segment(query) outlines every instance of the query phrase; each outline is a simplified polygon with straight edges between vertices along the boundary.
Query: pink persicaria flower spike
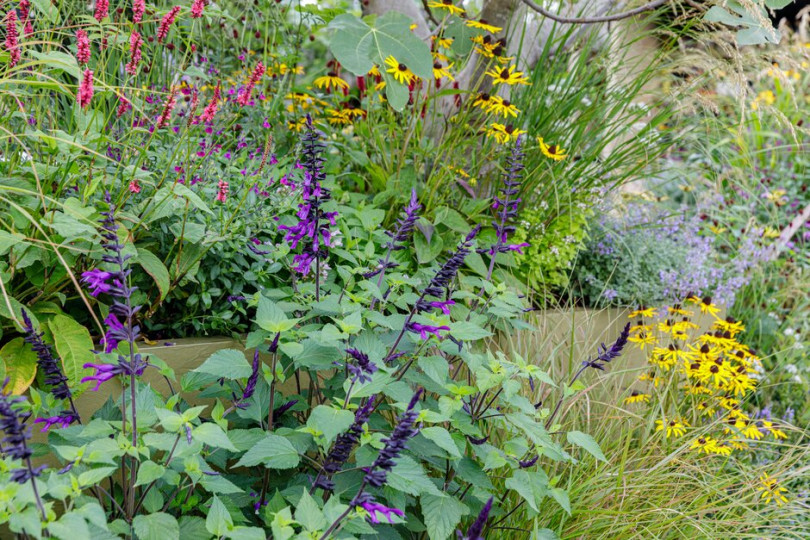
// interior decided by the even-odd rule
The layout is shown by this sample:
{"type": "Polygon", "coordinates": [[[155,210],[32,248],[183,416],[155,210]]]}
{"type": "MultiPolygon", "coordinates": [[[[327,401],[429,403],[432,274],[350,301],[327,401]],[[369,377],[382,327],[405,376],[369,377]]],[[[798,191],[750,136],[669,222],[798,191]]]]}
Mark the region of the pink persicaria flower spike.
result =
{"type": "Polygon", "coordinates": [[[171,118],[172,112],[176,104],[176,96],[177,90],[173,89],[164,105],[164,107],[158,120],[156,128],[160,129],[167,126],[171,118]]]}
{"type": "Polygon", "coordinates": [[[258,62],[251,75],[249,82],[238,97],[237,102],[242,106],[247,105],[250,100],[253,89],[258,83],[265,72],[265,68],[261,62],[258,62]]]}
{"type": "Polygon", "coordinates": [[[145,11],[145,0],[133,0],[132,8],[133,16],[133,22],[137,24],[141,22],[145,11]]]}
{"type": "Polygon", "coordinates": [[[30,11],[30,2],[27,0],[20,0],[19,4],[20,20],[24,22],[24,35],[27,37],[33,34],[33,29],[29,15],[30,11]]]}
{"type": "Polygon", "coordinates": [[[95,19],[100,22],[104,19],[108,17],[109,13],[109,0],[96,0],[96,7],[94,15],[95,19]]]}
{"type": "Polygon", "coordinates": [[[206,4],[205,0],[193,0],[191,8],[191,18],[201,18],[203,14],[204,8],[206,4]]]}
{"type": "Polygon", "coordinates": [[[91,56],[90,43],[87,33],[83,30],[77,30],[76,34],[77,46],[77,52],[76,57],[77,61],[80,65],[87,64],[90,60],[91,56]]]}
{"type": "Polygon", "coordinates": [[[136,194],[141,192],[141,187],[138,180],[134,180],[130,182],[129,187],[129,191],[136,194]]]}
{"type": "Polygon", "coordinates": [[[117,117],[119,118],[125,114],[132,107],[129,101],[124,95],[119,95],[119,105],[117,111],[117,117]]]}
{"type": "Polygon", "coordinates": [[[220,180],[218,184],[218,192],[216,196],[216,200],[223,203],[226,202],[228,193],[229,191],[229,187],[228,182],[224,180],[220,180]]]}
{"type": "Polygon", "coordinates": [[[178,13],[180,10],[180,6],[175,6],[164,16],[159,24],[157,35],[157,39],[158,43],[162,43],[166,38],[171,26],[174,22],[178,13]]]}
{"type": "Polygon", "coordinates": [[[12,9],[6,14],[6,31],[5,48],[9,51],[10,55],[9,66],[14,67],[19,62],[21,55],[18,38],[19,37],[16,25],[17,19],[16,11],[12,9]]]}
{"type": "Polygon", "coordinates": [[[93,82],[93,71],[89,69],[86,69],[83,74],[77,95],[77,101],[81,108],[87,108],[89,105],[92,99],[94,91],[93,82]]]}
{"type": "Polygon", "coordinates": [[[138,67],[142,57],[141,48],[143,44],[143,40],[141,35],[137,31],[133,31],[130,37],[130,61],[126,64],[125,69],[128,74],[132,76],[137,75],[138,67]]]}
{"type": "Polygon", "coordinates": [[[219,83],[214,91],[214,94],[208,105],[205,108],[200,118],[202,123],[207,124],[212,122],[216,114],[218,107],[218,103],[221,97],[221,87],[219,83]]]}

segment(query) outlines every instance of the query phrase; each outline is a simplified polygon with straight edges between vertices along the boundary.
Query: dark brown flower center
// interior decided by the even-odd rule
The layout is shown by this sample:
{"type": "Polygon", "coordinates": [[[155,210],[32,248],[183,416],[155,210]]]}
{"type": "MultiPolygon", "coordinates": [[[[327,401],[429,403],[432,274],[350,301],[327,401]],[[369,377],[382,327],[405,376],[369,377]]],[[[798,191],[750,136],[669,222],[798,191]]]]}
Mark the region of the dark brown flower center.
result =
{"type": "Polygon", "coordinates": [[[408,71],[407,70],[408,68],[403,64],[401,63],[399,63],[397,67],[398,70],[402,72],[408,71]]]}

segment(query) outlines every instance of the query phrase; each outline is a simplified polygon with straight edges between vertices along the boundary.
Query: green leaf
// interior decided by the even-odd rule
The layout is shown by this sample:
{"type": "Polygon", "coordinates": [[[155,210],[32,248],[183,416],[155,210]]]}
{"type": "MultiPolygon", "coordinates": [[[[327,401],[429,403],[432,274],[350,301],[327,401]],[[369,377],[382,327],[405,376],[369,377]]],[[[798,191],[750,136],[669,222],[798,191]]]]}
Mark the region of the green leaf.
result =
{"type": "Polygon", "coordinates": [[[435,233],[431,234],[429,240],[425,235],[421,230],[413,235],[414,246],[418,262],[421,264],[426,264],[432,261],[441,254],[444,247],[443,241],[440,235],[435,233]]]}
{"type": "Polygon", "coordinates": [[[165,467],[154,462],[150,461],[145,461],[139,465],[137,476],[136,485],[137,486],[148,484],[162,477],[165,472],[165,467]]]}
{"type": "Polygon", "coordinates": [[[461,458],[461,454],[452,437],[446,429],[442,427],[435,426],[431,427],[423,428],[420,433],[453,456],[461,458]]]}
{"type": "Polygon", "coordinates": [[[482,31],[466,25],[464,20],[455,16],[452,21],[448,24],[444,34],[445,36],[453,39],[451,46],[452,51],[457,55],[462,56],[466,56],[472,49],[473,45],[472,38],[480,35],[482,31]]]}
{"type": "MultiPolygon", "coordinates": [[[[62,70],[68,73],[78,80],[83,76],[75,57],[66,53],[59,51],[38,52],[30,49],[29,53],[47,66],[51,68],[62,70]]],[[[53,7],[51,3],[47,2],[49,6],[53,7]]]]}
{"type": "Polygon", "coordinates": [[[431,540],[445,540],[454,532],[462,517],[469,513],[469,508],[454,497],[444,494],[438,496],[429,494],[421,497],[420,502],[428,535],[431,540]]]}
{"type": "Polygon", "coordinates": [[[91,538],[90,532],[84,519],[79,515],[71,513],[66,513],[61,516],[58,521],[50,523],[46,526],[52,536],[61,540],[82,540],[91,538]]]}
{"type": "Polygon", "coordinates": [[[554,488],[549,491],[549,493],[568,514],[571,515],[571,510],[569,497],[567,491],[561,488],[554,488]]]}
{"type": "Polygon", "coordinates": [[[4,255],[13,247],[18,247],[26,246],[29,244],[25,240],[25,236],[18,233],[9,233],[9,232],[0,230],[0,256],[4,255]]]}
{"type": "Polygon", "coordinates": [[[87,388],[87,384],[80,384],[81,379],[92,374],[93,370],[84,368],[83,364],[92,362],[96,359],[92,351],[94,347],[92,339],[88,330],[69,316],[57,315],[47,323],[54,337],[56,351],[61,359],[65,375],[69,379],[69,384],[76,394],[80,394],[83,386],[87,388]]]}
{"type": "Polygon", "coordinates": [[[23,338],[18,337],[5,344],[0,351],[0,363],[4,369],[5,375],[9,380],[9,388],[12,394],[19,395],[26,391],[33,381],[36,375],[37,369],[37,356],[28,344],[24,342],[23,338]]]}
{"type": "Polygon", "coordinates": [[[151,252],[142,248],[137,248],[137,256],[132,260],[142,266],[142,267],[154,280],[160,292],[160,300],[165,299],[170,289],[170,278],[168,270],[160,259],[151,252]]]}
{"type": "Polygon", "coordinates": [[[58,7],[48,0],[32,0],[33,6],[41,13],[46,16],[49,22],[53,24],[57,24],[60,20],[58,7]]]}
{"type": "Polygon", "coordinates": [[[296,467],[301,460],[296,450],[288,440],[277,435],[269,434],[267,437],[257,443],[245,453],[235,466],[238,467],[242,466],[249,467],[255,466],[262,463],[266,468],[278,469],[287,469],[296,467]]]}
{"type": "Polygon", "coordinates": [[[117,467],[102,467],[98,468],[92,469],[83,472],[79,475],[78,480],[79,486],[83,489],[97,484],[102,480],[115,473],[118,469],[117,467]]]}
{"type": "Polygon", "coordinates": [[[318,504],[309,494],[306,489],[303,489],[302,495],[297,504],[294,517],[296,521],[304,527],[308,531],[319,531],[326,528],[328,524],[326,519],[321,509],[318,504]]]}
{"type": "Polygon", "coordinates": [[[138,540],[180,540],[180,527],[176,519],[168,513],[158,512],[153,514],[136,516],[132,523],[138,540]]]}
{"type": "Polygon", "coordinates": [[[192,437],[209,446],[225,449],[236,453],[238,450],[229,439],[221,427],[211,422],[207,422],[195,427],[192,431],[192,437]]]}
{"type": "Polygon", "coordinates": [[[323,405],[320,405],[315,407],[307,421],[307,426],[322,433],[325,440],[326,447],[341,433],[347,430],[354,420],[354,415],[351,411],[339,409],[323,405]]]}
{"type": "Polygon", "coordinates": [[[298,319],[288,319],[285,313],[270,299],[263,296],[259,298],[256,317],[256,323],[263,329],[275,333],[288,331],[297,324],[298,319]]]}
{"type": "Polygon", "coordinates": [[[491,336],[492,332],[470,322],[463,321],[450,324],[452,336],[458,340],[473,341],[479,340],[491,336]]]}
{"type": "Polygon", "coordinates": [[[426,474],[422,466],[417,462],[408,456],[401,456],[397,461],[395,467],[388,473],[388,486],[394,490],[401,491],[410,495],[433,494],[437,496],[440,492],[426,474]]]}
{"type": "Polygon", "coordinates": [[[248,378],[252,372],[252,367],[247,361],[243,352],[235,349],[223,349],[216,352],[212,355],[201,365],[192,371],[196,372],[210,374],[219,378],[236,379],[248,378]]]}
{"type": "Polygon", "coordinates": [[[569,443],[579,446],[595,457],[598,460],[600,460],[607,463],[607,459],[601,450],[597,442],[593,438],[593,437],[585,433],[578,431],[571,431],[567,433],[567,439],[569,443]]]}
{"type": "Polygon", "coordinates": [[[206,529],[212,534],[216,536],[225,536],[233,527],[233,522],[232,518],[224,504],[223,504],[215,494],[212,499],[211,507],[206,518],[206,529]]]}
{"type": "Polygon", "coordinates": [[[540,503],[548,492],[548,477],[543,471],[535,471],[515,470],[511,478],[507,479],[505,483],[506,487],[513,490],[523,497],[528,504],[534,511],[538,512],[540,503]]]}
{"type": "Polygon", "coordinates": [[[384,61],[389,56],[394,56],[399,63],[404,63],[411,71],[421,78],[427,80],[432,77],[432,58],[428,45],[410,31],[411,20],[403,14],[396,11],[389,11],[378,18],[372,27],[354,15],[346,14],[337,17],[330,23],[329,28],[335,31],[329,45],[330,49],[343,67],[357,75],[365,75],[376,63],[384,72],[384,61]]]}

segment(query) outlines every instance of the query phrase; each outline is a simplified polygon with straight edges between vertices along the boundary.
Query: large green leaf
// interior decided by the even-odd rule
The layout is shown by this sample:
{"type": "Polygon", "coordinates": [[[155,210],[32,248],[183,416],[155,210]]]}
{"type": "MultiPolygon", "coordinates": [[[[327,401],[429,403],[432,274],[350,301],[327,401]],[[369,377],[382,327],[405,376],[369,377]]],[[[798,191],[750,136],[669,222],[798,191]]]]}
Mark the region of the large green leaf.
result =
{"type": "Polygon", "coordinates": [[[400,491],[412,495],[428,494],[439,495],[440,493],[436,487],[431,481],[420,464],[408,456],[401,456],[397,461],[395,467],[388,473],[388,486],[397,491],[400,491]]]}
{"type": "Polygon", "coordinates": [[[69,316],[57,315],[47,323],[53,335],[56,350],[62,362],[64,372],[74,393],[79,394],[83,389],[80,380],[92,374],[92,370],[83,368],[83,364],[94,362],[95,356],[92,351],[94,347],[92,339],[88,330],[69,316]]]}
{"type": "Polygon", "coordinates": [[[543,471],[534,471],[516,470],[511,478],[507,479],[505,483],[506,487],[515,491],[523,498],[534,511],[539,511],[539,506],[542,499],[548,494],[548,477],[543,471]]]}
{"type": "Polygon", "coordinates": [[[2,363],[5,373],[4,377],[9,378],[9,385],[8,387],[13,394],[21,394],[28,388],[35,378],[37,369],[37,359],[36,355],[28,344],[24,342],[23,338],[18,337],[5,344],[0,351],[0,363],[2,363]]]}
{"type": "Polygon", "coordinates": [[[430,540],[444,540],[450,537],[463,516],[469,513],[469,508],[454,497],[444,494],[438,496],[429,494],[421,497],[421,505],[425,523],[430,540]]]}
{"type": "Polygon", "coordinates": [[[279,469],[287,469],[296,467],[300,460],[298,453],[291,443],[286,439],[277,435],[269,434],[246,452],[235,466],[239,466],[252,467],[261,464],[268,468],[279,469]]]}
{"type": "Polygon", "coordinates": [[[337,17],[328,25],[334,32],[329,45],[331,51],[344,68],[358,75],[365,75],[375,64],[379,66],[386,83],[386,94],[391,105],[396,110],[402,110],[407,103],[408,91],[406,86],[393,80],[385,71],[385,60],[391,55],[396,61],[405,65],[415,74],[423,79],[428,80],[432,77],[432,57],[428,45],[413,34],[410,30],[411,20],[403,14],[396,11],[389,11],[375,21],[373,27],[354,15],[344,14],[337,17]]]}
{"type": "Polygon", "coordinates": [[[192,371],[197,372],[204,373],[216,376],[220,378],[235,379],[246,378],[250,376],[252,372],[252,367],[247,361],[243,352],[235,349],[222,349],[213,354],[201,365],[192,371]]]}
{"type": "Polygon", "coordinates": [[[324,439],[327,446],[341,433],[347,430],[354,420],[354,414],[350,411],[331,407],[323,405],[318,405],[313,410],[307,421],[308,427],[323,434],[324,439]]]}
{"type": "Polygon", "coordinates": [[[420,432],[421,434],[433,442],[452,456],[461,458],[462,456],[451,435],[445,428],[437,426],[433,426],[431,427],[423,428],[420,432]]]}
{"type": "Polygon", "coordinates": [[[737,43],[741,46],[769,43],[778,44],[781,38],[779,31],[772,26],[763,8],[759,6],[746,7],[732,0],[728,0],[727,9],[716,5],[711,7],[704,16],[704,21],[719,23],[729,26],[742,28],[736,32],[737,43]],[[751,13],[751,9],[756,9],[759,13],[751,13]]]}
{"type": "Polygon", "coordinates": [[[160,292],[160,300],[165,299],[170,289],[170,278],[168,270],[160,259],[150,251],[142,248],[137,248],[137,255],[133,260],[142,266],[143,269],[153,278],[160,292]]]}
{"type": "Polygon", "coordinates": [[[233,527],[233,520],[227,509],[216,495],[212,499],[211,507],[206,518],[206,529],[212,534],[217,537],[225,536],[233,527]]]}
{"type": "Polygon", "coordinates": [[[598,443],[593,438],[593,437],[585,433],[578,431],[571,431],[567,433],[567,439],[569,443],[579,446],[595,457],[596,459],[607,462],[607,459],[601,450],[598,443]]]}
{"type": "Polygon", "coordinates": [[[192,434],[193,438],[211,447],[222,448],[234,452],[239,451],[228,438],[222,428],[215,424],[210,422],[206,422],[194,428],[192,434]]]}

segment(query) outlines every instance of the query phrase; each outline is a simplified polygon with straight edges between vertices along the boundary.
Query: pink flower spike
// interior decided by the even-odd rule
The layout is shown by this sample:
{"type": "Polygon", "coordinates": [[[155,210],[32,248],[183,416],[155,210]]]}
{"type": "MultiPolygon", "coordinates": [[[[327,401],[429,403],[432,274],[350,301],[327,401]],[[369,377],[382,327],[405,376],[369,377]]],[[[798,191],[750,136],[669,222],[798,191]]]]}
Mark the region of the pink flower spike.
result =
{"type": "Polygon", "coordinates": [[[265,68],[261,62],[258,62],[251,75],[249,82],[240,94],[237,99],[238,104],[242,106],[246,106],[250,100],[252,92],[255,86],[261,79],[265,72],[265,68]]]}
{"type": "Polygon", "coordinates": [[[157,33],[157,39],[158,43],[162,43],[166,38],[171,26],[175,21],[177,15],[180,10],[180,6],[174,6],[162,19],[159,25],[157,33]]]}
{"type": "Polygon", "coordinates": [[[139,64],[142,57],[141,48],[143,44],[143,40],[141,36],[137,31],[133,31],[130,37],[130,59],[125,68],[127,74],[133,76],[137,74],[139,64]]]}
{"type": "Polygon", "coordinates": [[[133,12],[133,22],[137,24],[141,22],[145,11],[145,0],[133,0],[132,10],[133,12]]]}
{"type": "Polygon", "coordinates": [[[156,125],[156,128],[159,129],[166,127],[170,121],[172,112],[176,104],[176,96],[177,90],[173,89],[170,94],[166,102],[159,118],[156,125]]]}
{"type": "Polygon", "coordinates": [[[77,95],[77,101],[81,108],[87,108],[89,105],[92,99],[94,91],[93,82],[93,71],[89,69],[86,69],[83,74],[77,95]]]}
{"type": "Polygon", "coordinates": [[[17,19],[16,11],[12,9],[8,11],[6,18],[6,31],[5,48],[10,52],[10,59],[9,63],[10,67],[14,67],[19,62],[21,55],[18,38],[19,37],[16,25],[17,19]]]}
{"type": "Polygon", "coordinates": [[[77,30],[76,34],[77,46],[77,52],[76,56],[77,62],[81,65],[86,64],[90,61],[91,55],[89,39],[87,33],[83,30],[77,30]]]}
{"type": "Polygon", "coordinates": [[[191,17],[195,19],[197,18],[201,18],[203,14],[204,8],[206,4],[205,0],[193,0],[191,8],[191,17]]]}
{"type": "Polygon", "coordinates": [[[219,101],[221,97],[221,87],[219,83],[214,91],[214,95],[209,103],[205,108],[202,114],[200,119],[203,123],[207,124],[213,121],[217,111],[219,101]]]}
{"type": "Polygon", "coordinates": [[[119,118],[125,114],[131,107],[131,105],[127,98],[122,95],[119,95],[119,105],[117,111],[117,117],[119,118]]]}
{"type": "Polygon", "coordinates": [[[96,7],[94,17],[98,22],[100,22],[109,16],[109,0],[96,0],[96,7]]]}
{"type": "Polygon", "coordinates": [[[227,199],[229,188],[228,182],[224,180],[220,180],[218,184],[218,192],[216,196],[216,200],[220,202],[225,203],[227,199]]]}

